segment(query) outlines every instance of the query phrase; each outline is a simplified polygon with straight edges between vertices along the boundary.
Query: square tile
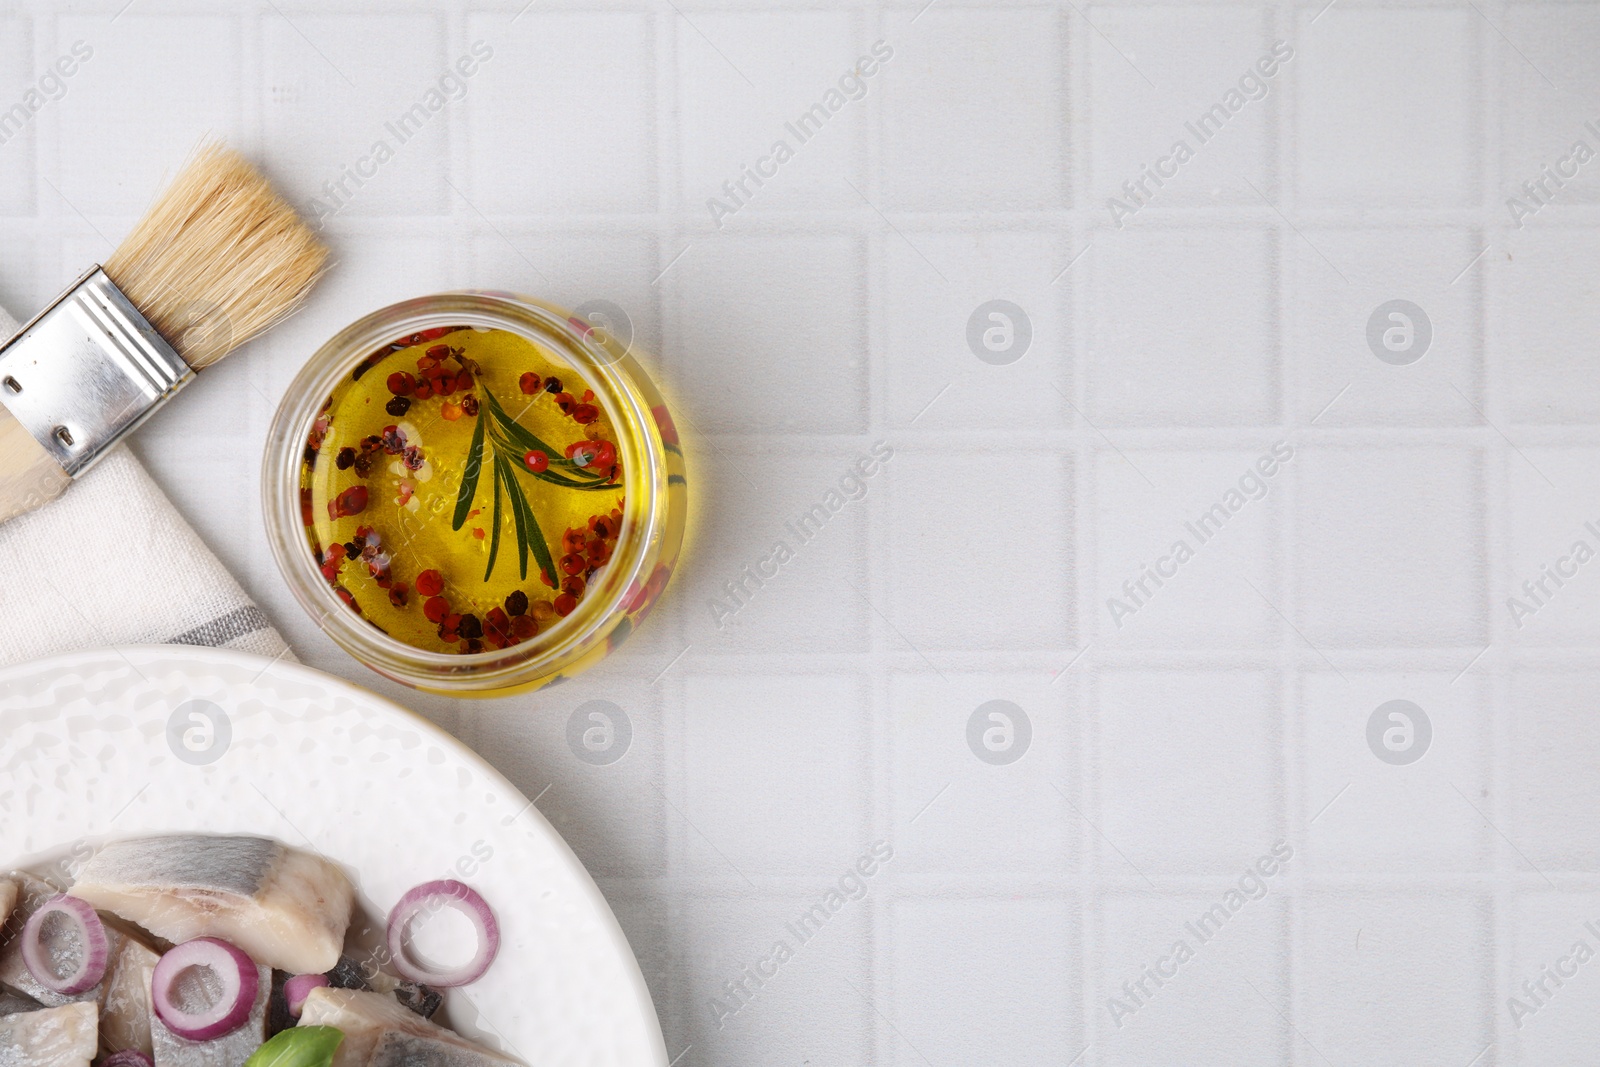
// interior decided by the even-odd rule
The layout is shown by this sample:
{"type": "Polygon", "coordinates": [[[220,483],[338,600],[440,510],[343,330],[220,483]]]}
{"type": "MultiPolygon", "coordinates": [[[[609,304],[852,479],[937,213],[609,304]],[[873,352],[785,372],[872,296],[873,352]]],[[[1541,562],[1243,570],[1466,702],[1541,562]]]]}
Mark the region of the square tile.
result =
{"type": "Polygon", "coordinates": [[[1246,228],[1207,230],[1183,228],[1158,232],[1137,230],[1099,232],[1083,266],[1088,268],[1090,332],[1088,398],[1094,420],[1116,425],[1247,425],[1275,422],[1280,405],[1279,341],[1275,294],[1270,278],[1275,269],[1275,243],[1271,232],[1246,228]]]}
{"type": "Polygon", "coordinates": [[[107,34],[104,15],[62,17],[57,25],[57,41],[89,41],[94,54],[72,79],[71,90],[57,106],[60,135],[58,180],[61,196],[84,215],[139,214],[182,164],[205,132],[238,142],[242,127],[240,22],[227,17],[140,14],[136,9],[119,18],[115,34],[107,34]]]}
{"type": "Polygon", "coordinates": [[[1029,471],[1025,496],[996,479],[1000,454],[896,451],[884,478],[889,489],[887,529],[892,532],[884,610],[896,632],[890,639],[898,651],[921,650],[935,660],[937,650],[1065,648],[1073,639],[1073,526],[1071,477],[1067,459],[1057,453],[1004,453],[1005,469],[1029,471]],[[1004,514],[1006,529],[1000,533],[995,522],[1004,514]],[[1026,546],[1014,555],[1010,546],[1026,546]]]}
{"type": "Polygon", "coordinates": [[[1105,204],[1114,219],[1153,203],[1164,207],[1260,202],[1243,177],[1267,193],[1276,180],[1274,161],[1275,116],[1293,68],[1274,56],[1263,11],[1242,6],[1205,9],[1165,6],[1117,8],[1097,5],[1085,12],[1101,35],[1090,39],[1092,191],[1097,205],[1105,204]],[[1123,206],[1111,212],[1112,198],[1123,206]]]}
{"type": "Polygon", "coordinates": [[[882,70],[883,185],[885,210],[985,210],[1065,207],[1067,203],[1066,77],[1063,65],[1066,49],[1065,15],[1044,8],[995,9],[934,7],[920,14],[913,30],[887,42],[895,53],[882,70]]]}
{"type": "Polygon", "coordinates": [[[286,17],[268,12],[259,23],[263,61],[261,96],[265,121],[267,158],[297,160],[282,187],[288,198],[317,222],[338,214],[385,216],[441,213],[448,208],[444,172],[449,156],[448,125],[459,120],[478,79],[461,71],[483,72],[474,55],[445,56],[443,20],[437,16],[388,13],[383,15],[323,16],[298,12],[286,17]]]}
{"type": "Polygon", "coordinates": [[[1100,969],[1094,998],[1095,1063],[1104,1067],[1171,1062],[1222,1067],[1267,1066],[1290,1062],[1289,1035],[1283,1018],[1289,1013],[1284,868],[1265,848],[1259,857],[1242,857],[1238,879],[1220,884],[1211,895],[1156,896],[1152,894],[1106,897],[1100,903],[1100,969]]]}
{"type": "Polygon", "coordinates": [[[890,423],[924,430],[992,430],[1003,424],[1054,427],[1064,425],[1072,389],[1073,364],[1066,307],[1072,276],[1061,274],[1075,253],[1063,238],[1048,232],[997,231],[954,233],[907,230],[904,237],[890,237],[885,248],[887,281],[881,309],[887,329],[887,358],[882,361],[887,379],[890,423]],[[1022,312],[991,306],[998,300],[1008,301],[1022,312]]]}
{"type": "Polygon", "coordinates": [[[1284,805],[1281,765],[1280,689],[1272,675],[1261,671],[1141,671],[1111,670],[1095,680],[1099,817],[1101,866],[1122,876],[1232,874],[1283,837],[1284,805]]]}
{"type": "Polygon", "coordinates": [[[1589,270],[1600,266],[1600,249],[1594,242],[1596,230],[1576,227],[1553,215],[1548,222],[1529,223],[1528,228],[1508,234],[1504,255],[1490,275],[1492,298],[1487,329],[1491,359],[1505,364],[1505,394],[1501,402],[1516,421],[1529,423],[1600,422],[1600,395],[1582,385],[1589,379],[1586,340],[1600,325],[1600,310],[1590,298],[1583,279],[1589,270]]]}
{"type": "Polygon", "coordinates": [[[951,1063],[1066,1063],[1081,1052],[1085,1043],[1075,1008],[1080,980],[1072,959],[1076,908],[1066,899],[899,899],[891,907],[892,973],[882,1008],[893,1022],[886,1035],[893,1053],[883,1059],[900,1067],[927,1064],[922,1051],[951,1063]]]}
{"type": "MultiPolygon", "coordinates": [[[[35,70],[32,60],[32,24],[24,17],[0,17],[0,68],[13,73],[0,104],[0,215],[26,215],[35,212],[35,176],[38,115],[72,90],[72,79],[51,68],[35,70]]],[[[70,55],[70,46],[65,62],[77,72],[78,60],[70,55]]]]}
{"type": "Polygon", "coordinates": [[[1390,446],[1379,450],[1331,447],[1298,447],[1294,464],[1296,516],[1293,535],[1298,551],[1295,623],[1313,647],[1391,648],[1397,646],[1470,646],[1474,652],[1487,644],[1485,495],[1481,456],[1472,448],[1390,446]]]}
{"type": "Polygon", "coordinates": [[[752,13],[700,11],[676,20],[680,104],[678,131],[681,143],[682,204],[714,225],[749,210],[753,216],[771,208],[858,207],[859,197],[846,181],[865,186],[861,173],[869,110],[879,105],[883,82],[893,67],[880,67],[854,17],[846,11],[787,11],[752,13]]]}
{"type": "Polygon", "coordinates": [[[896,870],[907,873],[960,874],[978,878],[1028,876],[1057,879],[1079,866],[1082,843],[1082,800],[1076,760],[1080,733],[1075,714],[1068,710],[1069,691],[1042,674],[949,674],[944,680],[932,675],[895,675],[891,683],[893,770],[893,825],[897,851],[896,870]],[[984,756],[973,747],[974,721],[984,756]]]}
{"type": "Polygon", "coordinates": [[[1587,104],[1600,90],[1600,60],[1584,44],[1600,32],[1600,13],[1585,5],[1516,4],[1508,7],[1501,29],[1517,51],[1504,55],[1506,71],[1500,93],[1501,164],[1495,191],[1505,203],[1504,219],[1513,224],[1533,216],[1545,217],[1543,199],[1551,202],[1558,217],[1563,205],[1600,202],[1600,185],[1591,167],[1572,152],[1576,142],[1583,140],[1592,152],[1600,142],[1586,123],[1597,117],[1587,104]],[[1510,202],[1514,197],[1519,203],[1514,209],[1510,202]]]}
{"type": "Polygon", "coordinates": [[[706,433],[861,433],[866,429],[868,405],[865,250],[859,237],[820,233],[811,235],[725,236],[692,240],[665,278],[668,308],[675,311],[665,361],[686,404],[686,422],[706,433]]]}
{"type": "Polygon", "coordinates": [[[644,680],[625,677],[615,671],[595,670],[576,676],[541,698],[539,714],[531,714],[525,698],[475,703],[462,707],[463,733],[530,799],[538,797],[538,808],[596,877],[644,878],[664,873],[667,810],[662,769],[662,714],[658,695],[644,680]]]}
{"type": "MultiPolygon", "coordinates": [[[[1201,647],[1258,648],[1271,642],[1281,626],[1268,598],[1277,599],[1280,509],[1278,497],[1287,481],[1284,464],[1269,446],[1258,453],[1244,452],[1130,450],[1122,453],[1103,451],[1095,453],[1095,550],[1097,585],[1093,631],[1102,638],[1114,638],[1121,647],[1201,647]]],[[[1279,453],[1292,456],[1289,445],[1279,442],[1279,453]]]]}
{"type": "Polygon", "coordinates": [[[701,651],[730,654],[753,652],[798,653],[860,653],[870,648],[870,608],[851,590],[866,588],[866,525],[870,497],[881,494],[891,471],[866,452],[761,453],[735,443],[714,453],[711,463],[697,467],[704,488],[703,541],[679,571],[680,597],[691,605],[685,637],[701,651]],[[874,476],[863,478],[858,470],[874,470],[874,476]]]}
{"type": "Polygon", "coordinates": [[[655,53],[653,21],[648,15],[626,12],[565,12],[534,7],[509,26],[502,15],[479,14],[468,17],[469,37],[487,42],[494,52],[474,81],[468,124],[470,139],[461,189],[488,215],[653,210],[656,206],[655,53]]]}
{"type": "Polygon", "coordinates": [[[1302,8],[1295,63],[1298,157],[1295,172],[1298,194],[1308,205],[1465,206],[1475,203],[1481,186],[1479,14],[1455,9],[1340,7],[1318,14],[1313,8],[1302,8]]]}
{"type": "Polygon", "coordinates": [[[1304,795],[1301,800],[1305,864],[1319,872],[1364,872],[1384,876],[1482,870],[1492,865],[1492,843],[1481,812],[1487,810],[1489,714],[1480,680],[1472,674],[1346,671],[1344,679],[1326,671],[1302,677],[1298,701],[1303,739],[1304,795]],[[1421,708],[1426,724],[1409,708],[1388,706],[1398,699],[1421,708]],[[1377,731],[1376,749],[1369,731],[1377,731]]]}
{"type": "MultiPolygon", "coordinates": [[[[736,1064],[763,1062],[779,1047],[802,1063],[869,1063],[873,1011],[866,972],[873,883],[866,898],[842,897],[841,905],[823,924],[809,908],[825,908],[825,893],[835,885],[822,870],[814,889],[778,897],[746,898],[702,894],[674,918],[686,961],[678,983],[687,1006],[687,1039],[705,1063],[736,1064]],[[809,915],[811,924],[796,932],[809,915]]],[[[840,874],[854,855],[840,857],[840,874]]]]}
{"type": "Polygon", "coordinates": [[[1333,229],[1305,227],[1304,238],[1286,246],[1293,286],[1284,310],[1287,350],[1317,356],[1296,361],[1296,393],[1290,414],[1296,424],[1323,427],[1358,425],[1416,426],[1439,425],[1482,425],[1483,395],[1481,291],[1490,241],[1475,230],[1419,228],[1333,229]],[[1403,299],[1421,309],[1422,315],[1388,305],[1403,299]]]}
{"type": "Polygon", "coordinates": [[[1519,871],[1592,871],[1600,861],[1600,795],[1586,786],[1592,775],[1593,753],[1600,748],[1600,697],[1600,675],[1590,671],[1543,671],[1523,667],[1514,675],[1508,716],[1513,732],[1506,831],[1519,855],[1507,860],[1519,871]]]}
{"type": "Polygon", "coordinates": [[[1588,565],[1600,551],[1600,508],[1593,503],[1600,488],[1600,453],[1590,448],[1528,448],[1507,456],[1509,498],[1505,520],[1509,536],[1508,588],[1492,590],[1490,610],[1518,647],[1561,646],[1590,649],[1600,637],[1600,567],[1588,565]]]}
{"type": "Polygon", "coordinates": [[[1440,893],[1410,896],[1371,893],[1316,894],[1303,899],[1304,954],[1298,964],[1300,1009],[1296,1018],[1305,1042],[1335,1063],[1378,1062],[1414,1062],[1467,1063],[1482,1053],[1494,1035],[1488,986],[1493,960],[1488,902],[1440,893]]]}
{"type": "Polygon", "coordinates": [[[1569,1061],[1600,1039],[1600,1021],[1587,1007],[1600,990],[1600,968],[1594,964],[1600,938],[1600,894],[1537,891],[1519,894],[1511,910],[1511,950],[1504,999],[1497,1006],[1503,1033],[1509,1037],[1507,1062],[1530,1065],[1569,1061]]]}
{"type": "Polygon", "coordinates": [[[847,865],[869,835],[863,805],[867,775],[865,695],[854,678],[825,675],[722,676],[691,673],[683,684],[681,789],[688,858],[697,871],[738,880],[765,875],[816,875],[847,865]],[[796,765],[806,767],[805,774],[794,774],[796,765]]]}

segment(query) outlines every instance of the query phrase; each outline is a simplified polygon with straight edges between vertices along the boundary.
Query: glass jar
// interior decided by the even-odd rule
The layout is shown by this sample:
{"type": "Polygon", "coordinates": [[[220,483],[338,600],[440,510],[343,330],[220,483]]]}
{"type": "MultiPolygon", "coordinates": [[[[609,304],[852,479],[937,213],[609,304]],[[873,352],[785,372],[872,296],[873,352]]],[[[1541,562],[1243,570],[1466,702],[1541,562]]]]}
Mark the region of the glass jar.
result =
{"type": "MultiPolygon", "coordinates": [[[[352,323],[321,347],[292,382],[269,429],[262,479],[263,507],[271,551],[295,598],[341,648],[378,673],[404,684],[449,695],[486,697],[533,690],[588,668],[621,644],[649,613],[671,577],[684,538],[688,505],[685,461],[667,405],[632,353],[630,339],[542,301],[504,292],[466,291],[439,294],[391,305],[352,323]],[[623,497],[620,529],[605,565],[592,573],[581,600],[569,614],[517,644],[467,653],[426,650],[389,635],[357,612],[322,571],[321,547],[301,485],[307,463],[316,464],[319,420],[344,376],[417,369],[383,363],[391,350],[422,333],[450,328],[507,331],[535,344],[545,358],[581,380],[613,429],[623,497]]],[[[463,466],[440,471],[452,496],[462,480],[463,466]]],[[[449,513],[429,520],[450,523],[449,513]]]]}

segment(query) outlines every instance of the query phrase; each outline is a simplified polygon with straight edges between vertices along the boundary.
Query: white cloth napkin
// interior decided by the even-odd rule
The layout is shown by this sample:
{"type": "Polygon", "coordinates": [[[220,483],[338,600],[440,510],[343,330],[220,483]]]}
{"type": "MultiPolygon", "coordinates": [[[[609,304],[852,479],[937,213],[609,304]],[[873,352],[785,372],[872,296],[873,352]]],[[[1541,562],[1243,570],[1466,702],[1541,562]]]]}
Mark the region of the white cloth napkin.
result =
{"type": "MultiPolygon", "coordinates": [[[[0,526],[0,665],[93,646],[144,643],[204,645],[288,658],[287,646],[265,616],[204,544],[127,449],[119,446],[54,502],[0,526]]],[[[0,308],[0,340],[11,336],[20,324],[0,308]]]]}

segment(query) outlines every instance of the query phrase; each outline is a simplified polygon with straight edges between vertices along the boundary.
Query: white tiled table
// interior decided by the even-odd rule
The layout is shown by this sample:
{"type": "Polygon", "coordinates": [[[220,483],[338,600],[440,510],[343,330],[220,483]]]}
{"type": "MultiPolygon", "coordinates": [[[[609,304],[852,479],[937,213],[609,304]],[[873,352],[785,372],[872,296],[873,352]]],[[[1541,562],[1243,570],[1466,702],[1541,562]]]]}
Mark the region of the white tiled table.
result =
{"type": "Polygon", "coordinates": [[[474,745],[529,793],[587,863],[629,930],[680,1064],[1207,1064],[1541,1064],[1582,1061],[1600,1035],[1600,963],[1588,963],[1520,1026],[1506,1003],[1600,919],[1599,563],[1590,563],[1519,629],[1505,603],[1599,518],[1600,161],[1593,161],[1519,228],[1505,202],[1582,139],[1599,151],[1600,9],[1581,3],[1421,2],[855,4],[590,0],[388,10],[376,4],[20,3],[0,8],[0,108],[80,39],[94,55],[0,152],[0,303],[24,314],[109,250],[174,162],[208,129],[245,146],[305,206],[477,41],[494,55],[326,226],[339,262],[301,316],[211,373],[141,433],[136,451],[308,662],[406,701],[474,745]],[[277,398],[308,352],[350,319],[393,300],[464,285],[525,290],[574,304],[602,296],[625,307],[659,378],[679,400],[697,495],[694,541],[663,609],[621,655],[570,685],[525,699],[464,705],[395,690],[338,653],[295,607],[268,559],[258,505],[259,450],[277,398]],[[881,38],[895,54],[719,231],[705,205],[881,38]],[[882,440],[895,454],[864,490],[721,630],[711,601],[882,440]],[[1107,606],[1279,441],[1294,457],[1119,628],[1107,606]],[[1107,206],[1281,39],[1295,51],[1124,227],[1107,206]],[[1434,338],[1420,363],[1391,367],[1367,348],[1368,315],[1396,297],[1425,309],[1434,338]],[[634,738],[620,762],[593,767],[567,748],[567,719],[591,698],[626,708],[634,738]],[[1397,697],[1425,708],[1434,737],[1420,762],[1392,766],[1368,748],[1368,716],[1397,697]],[[968,316],[996,297],[1026,310],[1032,347],[1010,366],[981,362],[967,344],[968,316]],[[967,747],[968,718],[988,700],[1013,701],[1032,723],[1024,758],[995,766],[967,747]],[[805,944],[787,927],[881,839],[895,855],[805,944]],[[1186,929],[1281,840],[1294,856],[1204,944],[1186,929]],[[718,1021],[713,1001],[783,939],[794,951],[749,1003],[718,1021]],[[1131,1013],[1109,1003],[1183,937],[1195,954],[1131,1013]]]}

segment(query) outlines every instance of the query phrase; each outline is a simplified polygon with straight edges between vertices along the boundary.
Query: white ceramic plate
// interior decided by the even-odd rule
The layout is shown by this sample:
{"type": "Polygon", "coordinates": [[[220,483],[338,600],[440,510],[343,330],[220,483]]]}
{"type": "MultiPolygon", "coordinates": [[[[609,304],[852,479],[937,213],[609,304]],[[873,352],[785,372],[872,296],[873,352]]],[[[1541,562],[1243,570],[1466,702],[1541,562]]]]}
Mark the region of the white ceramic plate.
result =
{"type": "Polygon", "coordinates": [[[152,646],[85,651],[0,671],[0,867],[61,865],[69,871],[104,840],[155,832],[260,833],[320,853],[342,865],[356,883],[367,913],[382,916],[411,885],[452,875],[478,889],[496,910],[504,933],[500,957],[485,979],[450,995],[446,1009],[451,1026],[538,1067],[667,1064],[658,1021],[635,958],[600,892],[558,834],[517,790],[465,746],[419,717],[365,690],[306,668],[223,650],[152,646]]]}

